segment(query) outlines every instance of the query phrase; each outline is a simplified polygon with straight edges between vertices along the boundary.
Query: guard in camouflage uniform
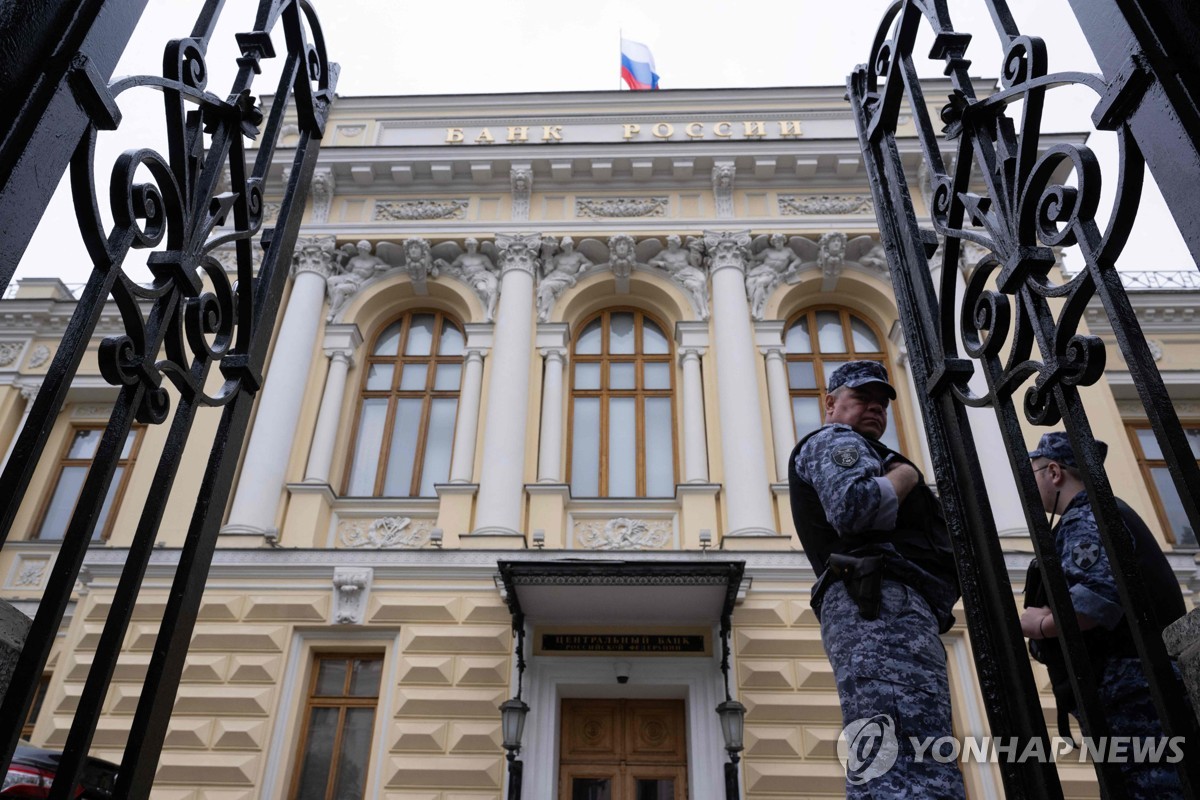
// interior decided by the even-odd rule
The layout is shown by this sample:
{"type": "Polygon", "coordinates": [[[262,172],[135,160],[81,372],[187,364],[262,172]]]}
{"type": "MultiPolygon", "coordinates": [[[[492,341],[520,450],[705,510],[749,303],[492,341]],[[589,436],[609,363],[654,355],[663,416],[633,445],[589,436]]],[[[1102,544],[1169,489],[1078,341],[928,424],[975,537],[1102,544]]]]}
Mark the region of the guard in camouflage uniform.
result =
{"type": "Polygon", "coordinates": [[[913,463],[879,441],[887,426],[887,406],[896,396],[884,366],[874,361],[850,361],[831,374],[825,400],[825,425],[799,442],[788,459],[793,518],[804,550],[817,576],[811,603],[820,621],[823,643],[834,670],[848,740],[855,730],[869,730],[872,736],[851,741],[847,770],[847,798],[964,798],[962,777],[955,762],[939,763],[927,751],[918,763],[910,738],[921,742],[953,735],[945,651],[939,636],[953,625],[952,608],[958,597],[956,571],[940,505],[913,463]]]}
{"type": "MultiPolygon", "coordinates": [[[[1098,524],[1066,433],[1053,432],[1042,435],[1037,449],[1029,454],[1045,511],[1063,516],[1054,528],[1056,552],[1069,588],[1071,600],[1092,661],[1098,673],[1100,700],[1113,736],[1161,737],[1163,733],[1136,650],[1136,645],[1121,605],[1109,559],[1100,538],[1098,524]]],[[[1140,517],[1119,497],[1116,504],[1132,538],[1142,580],[1149,591],[1158,624],[1163,627],[1186,613],[1181,589],[1157,541],[1140,517]]],[[[1031,639],[1031,653],[1048,667],[1060,712],[1060,727],[1064,725],[1065,713],[1076,708],[1060,647],[1055,640],[1060,632],[1048,606],[1034,604],[1025,610],[1021,618],[1022,632],[1031,639]]],[[[1132,759],[1120,765],[1128,797],[1166,799],[1183,796],[1180,781],[1173,765],[1166,763],[1133,763],[1132,759]]],[[[1039,577],[1036,561],[1030,568],[1027,592],[1039,577]]],[[[1107,451],[1107,444],[1096,441],[1103,458],[1107,451]]]]}

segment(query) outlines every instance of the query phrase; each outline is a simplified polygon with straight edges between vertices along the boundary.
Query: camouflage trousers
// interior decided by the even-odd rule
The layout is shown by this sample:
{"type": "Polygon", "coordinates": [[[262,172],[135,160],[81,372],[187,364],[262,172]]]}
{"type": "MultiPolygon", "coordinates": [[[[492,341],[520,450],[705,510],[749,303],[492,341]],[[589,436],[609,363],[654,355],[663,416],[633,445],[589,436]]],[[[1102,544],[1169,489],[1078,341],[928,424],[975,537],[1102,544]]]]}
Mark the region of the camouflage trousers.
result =
{"type": "Polygon", "coordinates": [[[847,767],[847,798],[925,798],[947,800],[965,797],[962,777],[956,762],[940,763],[927,751],[919,762],[910,736],[921,742],[953,735],[945,653],[933,613],[919,593],[899,582],[884,580],[880,616],[872,621],[863,620],[841,581],[832,583],[823,597],[820,615],[823,644],[834,670],[849,747],[847,767]]]}
{"type": "MultiPolygon", "coordinates": [[[[1099,692],[1101,704],[1107,717],[1112,735],[1158,739],[1164,735],[1140,661],[1133,658],[1112,658],[1107,660],[1101,674],[1099,692]]],[[[1172,800],[1183,796],[1181,783],[1174,765],[1170,763],[1136,763],[1131,759],[1117,764],[1125,783],[1126,796],[1132,800],[1172,800]]]]}

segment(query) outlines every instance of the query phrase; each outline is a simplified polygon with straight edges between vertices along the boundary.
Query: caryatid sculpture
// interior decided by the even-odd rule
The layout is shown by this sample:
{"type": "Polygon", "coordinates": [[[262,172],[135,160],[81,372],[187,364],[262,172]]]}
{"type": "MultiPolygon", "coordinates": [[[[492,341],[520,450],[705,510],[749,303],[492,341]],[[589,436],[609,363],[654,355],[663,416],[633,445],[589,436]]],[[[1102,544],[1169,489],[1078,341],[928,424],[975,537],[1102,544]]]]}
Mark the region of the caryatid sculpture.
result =
{"type": "Polygon", "coordinates": [[[559,252],[555,255],[543,258],[542,269],[543,273],[537,291],[537,313],[539,322],[547,322],[556,299],[567,289],[574,286],[580,273],[594,265],[590,259],[574,249],[574,240],[566,235],[559,244],[559,252]]]}
{"type": "Polygon", "coordinates": [[[345,244],[341,249],[334,271],[326,280],[326,285],[330,308],[328,318],[333,320],[367,281],[390,268],[385,261],[372,253],[372,246],[369,241],[361,240],[355,245],[345,244]]]}
{"type": "MultiPolygon", "coordinates": [[[[485,309],[485,321],[493,321],[499,294],[499,283],[495,273],[495,265],[491,257],[479,252],[479,243],[477,239],[470,237],[464,241],[465,251],[459,253],[451,263],[442,258],[435,259],[433,263],[437,270],[455,276],[470,286],[484,303],[485,309]]],[[[441,249],[440,244],[435,250],[441,249]]]]}
{"type": "Polygon", "coordinates": [[[745,279],[746,289],[750,304],[752,319],[762,320],[771,293],[787,274],[799,267],[801,261],[798,255],[786,245],[786,238],[781,234],[772,234],[769,239],[769,246],[754,256],[751,266],[747,271],[745,279]]]}
{"type": "Polygon", "coordinates": [[[694,237],[690,238],[688,249],[683,250],[681,237],[677,235],[669,235],[666,240],[667,248],[649,261],[649,266],[665,270],[674,282],[681,286],[688,294],[695,312],[701,321],[709,318],[707,278],[702,268],[702,242],[694,237]]]}

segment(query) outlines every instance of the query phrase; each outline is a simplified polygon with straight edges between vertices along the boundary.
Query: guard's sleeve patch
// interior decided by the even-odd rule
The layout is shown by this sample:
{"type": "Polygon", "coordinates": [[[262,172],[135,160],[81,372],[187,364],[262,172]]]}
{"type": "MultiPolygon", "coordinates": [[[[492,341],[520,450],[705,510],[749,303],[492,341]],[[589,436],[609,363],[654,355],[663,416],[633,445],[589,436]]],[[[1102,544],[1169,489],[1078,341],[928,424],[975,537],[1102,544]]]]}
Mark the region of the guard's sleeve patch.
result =
{"type": "Polygon", "coordinates": [[[1097,563],[1100,559],[1100,552],[1099,545],[1095,543],[1080,543],[1073,547],[1071,553],[1072,562],[1078,567],[1083,570],[1089,569],[1097,563]]]}
{"type": "Polygon", "coordinates": [[[845,445],[834,448],[831,452],[831,459],[833,463],[840,467],[847,468],[856,464],[860,457],[859,449],[853,445],[845,445]]]}

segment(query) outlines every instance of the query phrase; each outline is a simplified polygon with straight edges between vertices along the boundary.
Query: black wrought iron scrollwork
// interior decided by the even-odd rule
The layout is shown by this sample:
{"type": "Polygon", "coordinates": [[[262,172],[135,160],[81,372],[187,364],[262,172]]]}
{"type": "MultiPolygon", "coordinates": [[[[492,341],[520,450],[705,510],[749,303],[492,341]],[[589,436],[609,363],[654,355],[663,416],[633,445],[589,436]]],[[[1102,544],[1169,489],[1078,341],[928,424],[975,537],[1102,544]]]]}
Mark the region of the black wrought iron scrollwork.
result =
{"type": "MultiPolygon", "coordinates": [[[[163,76],[135,76],[107,84],[95,64],[99,49],[76,57],[63,84],[88,112],[70,162],[71,186],[80,232],[93,264],[68,328],[0,480],[0,545],[9,537],[16,513],[107,300],[117,305],[124,331],[101,342],[97,359],[102,376],[120,390],[8,691],[0,704],[0,773],[8,762],[68,603],[125,440],[134,422],[171,425],[147,498],[67,740],[50,797],[68,799],[86,758],[168,498],[199,408],[221,406],[220,420],[122,762],[115,797],[146,798],[151,787],[226,501],[288,272],[308,188],[337,81],[338,66],[328,61],[317,15],[308,0],[261,0],[252,30],[238,35],[238,71],[225,98],[210,90],[207,54],[222,0],[208,0],[189,35],[166,44],[163,76]],[[157,90],[164,98],[168,147],[162,152],[144,148],[125,152],[112,165],[106,193],[95,185],[97,135],[120,126],[120,100],[132,90],[157,90]],[[263,189],[290,101],[294,102],[299,133],[275,227],[263,230],[263,189]],[[270,33],[280,26],[286,47],[269,117],[250,90],[264,60],[276,57],[270,33]],[[153,283],[139,286],[123,268],[131,250],[146,250],[153,283]],[[236,251],[236,280],[231,280],[213,252],[232,244],[236,251]],[[214,367],[224,379],[215,393],[205,390],[214,367]],[[99,210],[106,201],[114,222],[106,230],[99,210]]],[[[135,0],[103,0],[135,20],[142,6],[135,0]]]]}
{"type": "MultiPolygon", "coordinates": [[[[999,87],[980,91],[968,74],[970,34],[954,30],[946,0],[899,0],[887,8],[865,63],[849,77],[848,86],[916,383],[928,402],[921,403],[931,451],[958,558],[968,622],[993,734],[1046,737],[966,408],[994,408],[1060,628],[1084,726],[1093,735],[1103,735],[1108,726],[1096,693],[1097,680],[1081,638],[1029,463],[1020,417],[1036,427],[1063,424],[1081,461],[1096,466],[1084,476],[1165,732],[1194,740],[1196,725],[1171,669],[1099,456],[1079,389],[1100,381],[1108,355],[1103,340],[1084,329],[1087,304],[1098,298],[1111,322],[1121,355],[1135,382],[1193,527],[1200,529],[1200,474],[1130,303],[1117,264],[1129,236],[1141,195],[1146,164],[1138,140],[1149,136],[1130,99],[1157,79],[1147,58],[1132,57],[1128,71],[1106,76],[1075,72],[1048,73],[1046,43],[1019,30],[1004,0],[984,0],[1002,47],[999,87]],[[1087,145],[1043,134],[1042,115],[1054,91],[1083,86],[1097,97],[1093,120],[1116,135],[1120,151],[1115,167],[1106,170],[1087,145]],[[911,115],[923,156],[929,217],[919,222],[897,147],[896,131],[901,112],[911,115]],[[934,34],[930,58],[942,61],[950,89],[934,120],[912,55],[917,33],[924,26],[934,34]],[[1077,246],[1086,267],[1074,276],[1055,270],[1062,248],[1077,246]],[[1114,183],[1114,197],[1102,230],[1098,216],[1102,183],[1114,183]]],[[[1001,765],[1009,797],[1062,797],[1055,772],[1043,764],[1001,765]]],[[[1200,786],[1200,759],[1190,758],[1181,773],[1190,797],[1200,786]]],[[[1113,764],[1101,764],[1097,772],[1106,791],[1116,792],[1121,778],[1113,764]]]]}

